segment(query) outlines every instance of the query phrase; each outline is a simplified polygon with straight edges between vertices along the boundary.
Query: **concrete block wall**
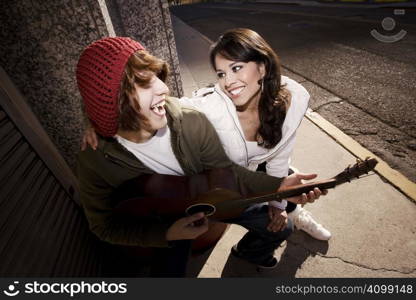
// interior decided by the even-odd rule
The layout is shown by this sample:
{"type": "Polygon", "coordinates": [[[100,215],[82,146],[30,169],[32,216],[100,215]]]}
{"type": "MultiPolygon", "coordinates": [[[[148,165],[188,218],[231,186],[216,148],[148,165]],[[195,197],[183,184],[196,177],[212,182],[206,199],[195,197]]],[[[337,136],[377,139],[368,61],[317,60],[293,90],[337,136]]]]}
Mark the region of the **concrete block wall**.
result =
{"type": "Polygon", "coordinates": [[[5,0],[0,2],[0,64],[27,100],[29,105],[60,152],[70,166],[74,167],[84,123],[80,96],[76,85],[75,74],[76,63],[83,48],[92,42],[103,37],[117,35],[129,36],[142,42],[150,52],[168,61],[173,72],[168,81],[173,96],[182,95],[182,85],[179,75],[178,62],[168,7],[166,0],[147,0],[143,1],[123,0],[86,0],[82,1],[70,0],[47,1],[5,0]]]}

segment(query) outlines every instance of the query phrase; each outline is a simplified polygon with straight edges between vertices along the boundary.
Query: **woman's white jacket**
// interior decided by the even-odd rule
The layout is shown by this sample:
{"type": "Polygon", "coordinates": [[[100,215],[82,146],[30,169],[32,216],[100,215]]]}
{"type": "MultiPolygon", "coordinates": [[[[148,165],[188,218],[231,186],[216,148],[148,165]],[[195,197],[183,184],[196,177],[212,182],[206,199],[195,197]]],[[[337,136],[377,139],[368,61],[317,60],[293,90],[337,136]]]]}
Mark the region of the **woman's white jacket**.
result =
{"type": "Polygon", "coordinates": [[[187,105],[194,107],[205,114],[215,128],[227,154],[232,161],[251,170],[255,171],[257,167],[260,163],[267,162],[266,167],[267,174],[278,177],[284,177],[288,175],[290,159],[294,146],[296,131],[300,124],[307,110],[310,96],[304,87],[295,81],[285,76],[281,76],[281,83],[290,91],[291,97],[291,103],[287,112],[282,128],[282,138],[278,144],[266,153],[249,159],[243,131],[238,119],[236,109],[232,101],[220,88],[218,84],[214,86],[200,89],[194,93],[192,98],[188,98],[184,97],[180,99],[181,103],[187,105]]]}

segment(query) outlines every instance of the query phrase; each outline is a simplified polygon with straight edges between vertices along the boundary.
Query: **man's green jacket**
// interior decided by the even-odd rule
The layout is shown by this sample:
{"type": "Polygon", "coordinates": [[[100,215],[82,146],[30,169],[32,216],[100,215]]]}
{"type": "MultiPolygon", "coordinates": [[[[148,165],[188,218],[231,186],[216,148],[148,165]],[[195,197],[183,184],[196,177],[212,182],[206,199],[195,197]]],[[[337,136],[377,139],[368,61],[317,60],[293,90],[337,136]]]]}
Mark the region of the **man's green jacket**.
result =
{"type": "MultiPolygon", "coordinates": [[[[125,181],[144,174],[154,174],[152,170],[147,167],[113,138],[99,138],[98,147],[96,151],[90,148],[79,153],[77,169],[80,186],[81,202],[88,220],[90,229],[102,240],[113,244],[134,245],[148,247],[167,247],[168,243],[165,237],[166,232],[170,225],[159,220],[145,221],[133,217],[119,216],[113,213],[113,208],[116,202],[110,197],[114,190],[125,181]]],[[[252,192],[275,192],[283,179],[272,177],[260,172],[252,172],[231,162],[225,153],[215,130],[204,114],[194,109],[181,106],[173,97],[167,101],[166,107],[168,119],[168,125],[171,131],[171,143],[173,151],[179,163],[186,175],[193,175],[208,169],[232,167],[238,183],[243,185],[252,192]]]]}

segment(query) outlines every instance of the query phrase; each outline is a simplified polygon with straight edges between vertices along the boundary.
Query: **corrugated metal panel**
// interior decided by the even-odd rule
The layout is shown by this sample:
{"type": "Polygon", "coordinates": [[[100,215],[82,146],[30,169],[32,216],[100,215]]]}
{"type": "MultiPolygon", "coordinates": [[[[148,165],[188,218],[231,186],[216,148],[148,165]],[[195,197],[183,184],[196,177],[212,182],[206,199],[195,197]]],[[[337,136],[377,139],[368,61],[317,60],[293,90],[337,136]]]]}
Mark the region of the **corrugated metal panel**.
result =
{"type": "Polygon", "coordinates": [[[81,209],[62,186],[5,112],[1,106],[0,113],[0,257],[0,276],[101,276],[102,251],[101,244],[90,232],[81,209]]]}

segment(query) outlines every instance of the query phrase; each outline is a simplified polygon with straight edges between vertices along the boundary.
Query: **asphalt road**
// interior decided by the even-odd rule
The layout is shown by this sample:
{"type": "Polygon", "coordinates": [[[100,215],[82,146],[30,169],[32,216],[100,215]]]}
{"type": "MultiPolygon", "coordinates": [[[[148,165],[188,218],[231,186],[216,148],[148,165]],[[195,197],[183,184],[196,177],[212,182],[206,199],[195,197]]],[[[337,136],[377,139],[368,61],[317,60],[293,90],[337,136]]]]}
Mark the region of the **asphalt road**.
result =
{"type": "Polygon", "coordinates": [[[360,9],[309,7],[293,5],[263,4],[199,4],[171,7],[171,12],[213,41],[225,30],[237,27],[248,27],[260,33],[271,45],[279,55],[285,73],[300,81],[311,94],[311,107],[340,129],[351,136],[365,147],[388,162],[390,166],[401,172],[416,183],[416,29],[415,8],[406,8],[403,14],[394,14],[394,9],[360,9]],[[369,33],[374,29],[388,39],[404,30],[406,35],[398,41],[387,44],[376,39],[369,33]]]}

